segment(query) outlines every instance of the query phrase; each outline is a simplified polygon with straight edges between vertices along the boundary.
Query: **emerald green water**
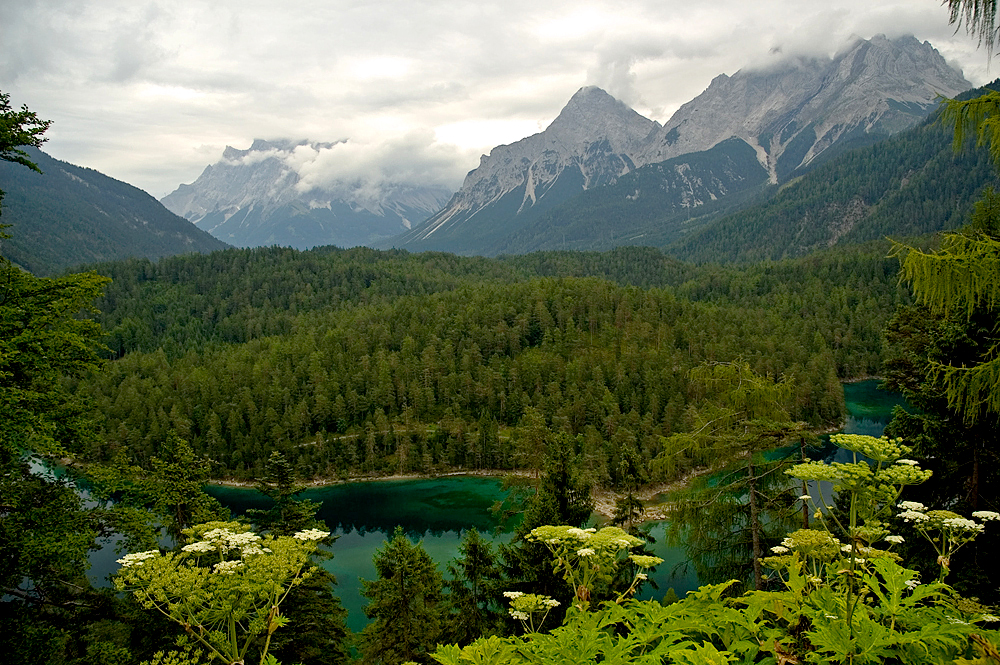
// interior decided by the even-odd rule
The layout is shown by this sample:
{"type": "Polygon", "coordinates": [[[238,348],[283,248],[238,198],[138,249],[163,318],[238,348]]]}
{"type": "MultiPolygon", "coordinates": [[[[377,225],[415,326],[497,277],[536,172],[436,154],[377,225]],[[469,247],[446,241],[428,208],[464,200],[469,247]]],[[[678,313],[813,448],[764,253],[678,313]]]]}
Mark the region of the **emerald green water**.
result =
{"type": "MultiPolygon", "coordinates": [[[[336,590],[348,612],[348,627],[358,632],[368,623],[363,611],[360,579],[374,579],[376,575],[372,560],[376,551],[392,534],[398,523],[413,541],[419,540],[443,573],[448,562],[457,556],[462,533],[474,527],[494,543],[508,542],[511,537],[511,525],[499,525],[490,508],[504,497],[501,479],[470,476],[450,476],[439,478],[352,483],[306,490],[301,497],[323,503],[318,515],[338,537],[330,549],[334,556],[323,565],[338,578],[336,590]]],[[[845,384],[845,399],[849,415],[843,432],[879,436],[891,416],[892,407],[902,402],[901,396],[877,391],[877,380],[845,384]]],[[[651,549],[665,561],[651,577],[660,589],[645,588],[642,598],[659,598],[671,586],[679,596],[699,586],[694,570],[685,570],[686,557],[682,547],[667,547],[665,533],[666,523],[649,523],[650,533],[656,540],[651,549]]],[[[211,486],[206,490],[239,516],[251,508],[266,508],[271,504],[267,498],[251,490],[211,486]]],[[[117,567],[114,561],[118,556],[110,545],[92,556],[91,580],[101,584],[117,567]]]]}
{"type": "MultiPolygon", "coordinates": [[[[493,542],[508,542],[511,536],[511,525],[500,525],[490,510],[493,504],[505,497],[500,479],[469,476],[451,476],[440,478],[351,483],[306,490],[299,497],[322,503],[317,515],[338,537],[330,549],[334,557],[323,564],[337,579],[336,591],[348,613],[348,627],[358,632],[368,623],[363,611],[365,600],[361,594],[361,579],[374,580],[376,576],[373,560],[376,551],[394,532],[396,525],[401,525],[412,541],[420,541],[443,574],[447,562],[458,556],[458,549],[463,532],[474,527],[493,542]]],[[[212,486],[205,489],[239,516],[251,508],[267,508],[271,502],[255,491],[212,486]]]]}
{"type": "MultiPolygon", "coordinates": [[[[323,503],[318,515],[338,537],[330,549],[334,556],[323,564],[338,579],[336,590],[348,612],[348,628],[358,632],[368,623],[363,608],[366,601],[361,594],[361,579],[376,579],[373,559],[376,551],[392,534],[397,524],[402,526],[411,540],[419,541],[444,574],[447,562],[457,557],[462,534],[473,527],[494,543],[509,542],[512,535],[512,525],[499,525],[490,508],[505,496],[500,479],[471,476],[451,476],[442,478],[353,483],[306,490],[301,497],[323,503]]],[[[696,575],[683,571],[673,572],[674,567],[686,561],[683,548],[666,546],[665,524],[653,524],[650,534],[657,540],[652,549],[665,560],[653,578],[661,589],[646,588],[643,597],[659,597],[671,586],[680,595],[698,587],[696,575]]],[[[251,508],[265,508],[270,504],[267,499],[254,491],[213,486],[206,489],[237,515],[251,508]]]]}
{"type": "Polygon", "coordinates": [[[898,404],[909,410],[910,406],[900,394],[878,390],[879,380],[866,380],[858,382],[844,384],[845,405],[848,413],[843,432],[850,434],[860,434],[874,436],[881,436],[885,427],[892,418],[892,411],[898,404]]]}

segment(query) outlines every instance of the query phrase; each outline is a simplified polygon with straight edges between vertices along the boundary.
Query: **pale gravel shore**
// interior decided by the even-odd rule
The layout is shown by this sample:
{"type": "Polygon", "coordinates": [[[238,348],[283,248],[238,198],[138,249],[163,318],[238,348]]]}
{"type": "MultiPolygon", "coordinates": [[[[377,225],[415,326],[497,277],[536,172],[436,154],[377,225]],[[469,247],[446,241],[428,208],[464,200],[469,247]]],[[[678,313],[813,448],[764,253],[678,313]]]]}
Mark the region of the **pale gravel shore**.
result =
{"type": "MultiPolygon", "coordinates": [[[[330,486],[353,483],[387,481],[429,479],[444,477],[464,476],[493,477],[501,478],[509,476],[531,477],[532,473],[527,471],[481,470],[464,470],[432,474],[423,474],[417,473],[362,476],[352,476],[345,479],[337,478],[321,478],[299,481],[303,485],[308,488],[330,486]]],[[[216,486],[251,489],[255,487],[258,480],[241,481],[222,478],[224,479],[210,479],[206,484],[216,486]]]]}
{"type": "MultiPolygon", "coordinates": [[[[317,488],[352,483],[428,479],[443,477],[469,476],[502,478],[512,476],[530,479],[534,472],[521,470],[512,471],[494,470],[468,470],[434,474],[397,474],[378,476],[358,476],[345,479],[323,478],[301,482],[307,488],[317,488]]],[[[651,484],[640,487],[633,494],[644,503],[649,503],[658,496],[686,486],[692,479],[709,471],[707,468],[695,470],[672,482],[651,484]]],[[[625,494],[606,489],[595,489],[593,495],[595,504],[594,512],[605,518],[613,518],[615,502],[625,494]]],[[[655,521],[668,519],[669,504],[659,503],[646,507],[644,521],[655,521]]],[[[208,485],[236,488],[251,489],[255,487],[257,481],[240,481],[229,479],[212,479],[208,485]]]]}
{"type": "MultiPolygon", "coordinates": [[[[710,468],[698,468],[671,482],[650,484],[640,487],[632,494],[646,505],[657,497],[682,488],[688,485],[694,478],[709,472],[710,468]]],[[[613,516],[616,501],[626,494],[606,489],[599,489],[594,491],[595,505],[594,512],[608,518],[613,516]]],[[[665,501],[647,506],[643,517],[644,521],[659,521],[669,519],[670,504],[665,501]]]]}

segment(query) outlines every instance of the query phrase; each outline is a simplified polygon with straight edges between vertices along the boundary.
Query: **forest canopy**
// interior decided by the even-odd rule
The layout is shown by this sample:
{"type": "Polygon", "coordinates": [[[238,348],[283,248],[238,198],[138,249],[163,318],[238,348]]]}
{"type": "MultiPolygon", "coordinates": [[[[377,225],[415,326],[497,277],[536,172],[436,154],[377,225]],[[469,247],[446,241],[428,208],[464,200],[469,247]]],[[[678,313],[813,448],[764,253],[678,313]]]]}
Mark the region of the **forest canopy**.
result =
{"type": "Polygon", "coordinates": [[[648,462],[660,452],[661,438],[684,429],[694,394],[686,374],[701,362],[742,359],[761,375],[786,378],[791,386],[789,416],[817,428],[837,423],[844,414],[840,380],[878,373],[882,329],[887,313],[909,296],[897,283],[894,263],[879,245],[739,270],[685,265],[647,248],[625,248],[602,254],[547,253],[497,259],[323,248],[306,252],[277,248],[227,251],[151,262],[138,260],[95,267],[113,280],[97,307],[115,361],[74,387],[97,406],[105,445],[87,453],[91,460],[106,460],[122,449],[142,465],[158,454],[166,433],[173,431],[214,462],[217,475],[243,479],[259,477],[270,454],[279,449],[306,478],[467,469],[521,469],[530,457],[519,446],[517,428],[527,414],[539,414],[549,428],[584,438],[590,475],[597,484],[621,485],[616,462],[622,441],[630,441],[643,461],[642,480],[650,480],[648,462]]]}

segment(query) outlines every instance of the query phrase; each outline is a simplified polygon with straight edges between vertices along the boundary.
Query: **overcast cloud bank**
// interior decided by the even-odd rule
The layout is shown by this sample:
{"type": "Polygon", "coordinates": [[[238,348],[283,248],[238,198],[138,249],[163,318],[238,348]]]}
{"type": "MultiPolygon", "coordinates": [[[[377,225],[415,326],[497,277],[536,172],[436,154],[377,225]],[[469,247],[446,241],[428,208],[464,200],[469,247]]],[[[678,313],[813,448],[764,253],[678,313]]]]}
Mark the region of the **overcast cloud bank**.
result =
{"type": "Polygon", "coordinates": [[[598,85],[651,119],[664,123],[677,108],[704,90],[715,76],[748,67],[769,67],[793,57],[829,57],[857,37],[913,35],[932,44],[977,86],[991,79],[986,55],[968,35],[947,25],[947,10],[936,0],[832,0],[822,3],[763,0],[754,4],[725,0],[709,5],[671,0],[604,3],[510,1],[501,4],[436,1],[418,3],[302,1],[290,8],[256,0],[180,0],[170,3],[136,0],[0,0],[0,88],[53,122],[46,151],[60,159],[96,169],[161,196],[195,179],[206,165],[218,161],[226,145],[247,148],[254,138],[289,137],[333,144],[329,147],[304,147],[295,157],[303,188],[350,176],[375,182],[420,182],[456,189],[485,151],[544,129],[581,85],[598,85]]]}

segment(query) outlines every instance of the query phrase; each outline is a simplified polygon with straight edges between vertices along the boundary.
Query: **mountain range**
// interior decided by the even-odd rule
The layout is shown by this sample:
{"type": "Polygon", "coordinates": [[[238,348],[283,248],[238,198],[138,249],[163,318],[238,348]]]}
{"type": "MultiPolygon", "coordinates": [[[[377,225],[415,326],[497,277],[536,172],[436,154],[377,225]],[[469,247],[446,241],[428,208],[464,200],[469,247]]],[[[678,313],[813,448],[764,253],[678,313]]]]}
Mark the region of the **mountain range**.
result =
{"type": "Polygon", "coordinates": [[[333,180],[320,187],[310,185],[294,167],[300,154],[315,155],[334,150],[336,144],[304,141],[268,141],[257,138],[247,151],[227,146],[220,161],[207,167],[192,184],[183,184],[161,200],[163,206],[231,245],[246,247],[278,244],[304,249],[319,245],[335,245],[346,247],[371,244],[396,235],[424,220],[442,206],[451,193],[445,189],[397,183],[373,182],[362,178],[333,180]]]}
{"type": "Polygon", "coordinates": [[[601,248],[644,241],[664,246],[755,198],[748,191],[785,182],[849,148],[876,142],[923,120],[936,105],[939,95],[954,96],[971,86],[930,44],[907,36],[892,41],[880,35],[868,40],[859,39],[833,58],[790,58],[766,68],[747,69],[717,77],[701,95],[684,105],[662,126],[641,116],[598,88],[582,88],[545,131],[493,150],[468,177],[446,206],[422,224],[380,246],[484,254],[568,248],[601,248]],[[738,200],[721,203],[735,193],[738,200]]]}
{"type": "Polygon", "coordinates": [[[304,155],[316,168],[338,156],[339,143],[256,140],[248,150],[230,148],[193,183],[179,187],[159,204],[141,190],[32,150],[46,176],[0,163],[0,186],[7,191],[2,221],[15,224],[13,239],[3,241],[2,254],[35,273],[49,274],[74,265],[130,256],[157,257],[192,251],[211,251],[229,244],[252,246],[277,244],[303,248],[327,244],[494,255],[553,249],[604,250],[623,245],[651,245],[690,261],[751,260],[797,255],[838,243],[951,228],[961,223],[993,171],[980,150],[955,159],[946,129],[928,121],[939,95],[955,96],[969,85],[928,43],[909,37],[892,40],[877,35],[827,59],[796,58],[719,77],[663,125],[648,119],[597,87],[580,88],[545,131],[493,149],[453,195],[439,188],[352,176],[320,180],[302,169],[304,155]]]}

